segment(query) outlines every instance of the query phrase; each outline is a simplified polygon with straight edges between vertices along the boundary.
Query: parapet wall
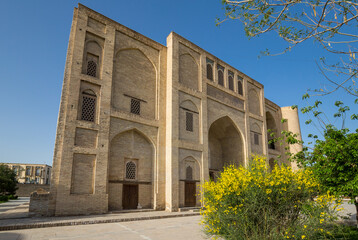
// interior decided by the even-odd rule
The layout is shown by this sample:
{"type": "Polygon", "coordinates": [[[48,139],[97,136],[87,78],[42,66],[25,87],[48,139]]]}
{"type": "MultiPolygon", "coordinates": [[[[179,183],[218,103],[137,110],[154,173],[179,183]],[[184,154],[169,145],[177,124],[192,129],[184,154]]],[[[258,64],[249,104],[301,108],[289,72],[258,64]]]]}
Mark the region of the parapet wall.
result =
{"type": "Polygon", "coordinates": [[[48,211],[49,192],[48,192],[43,189],[39,189],[38,191],[32,193],[30,197],[29,212],[31,216],[46,216],[48,211]]]}
{"type": "Polygon", "coordinates": [[[30,197],[31,193],[35,191],[40,188],[44,189],[45,191],[49,191],[50,189],[50,185],[48,184],[17,184],[18,190],[16,191],[16,195],[20,197],[30,197]]]}

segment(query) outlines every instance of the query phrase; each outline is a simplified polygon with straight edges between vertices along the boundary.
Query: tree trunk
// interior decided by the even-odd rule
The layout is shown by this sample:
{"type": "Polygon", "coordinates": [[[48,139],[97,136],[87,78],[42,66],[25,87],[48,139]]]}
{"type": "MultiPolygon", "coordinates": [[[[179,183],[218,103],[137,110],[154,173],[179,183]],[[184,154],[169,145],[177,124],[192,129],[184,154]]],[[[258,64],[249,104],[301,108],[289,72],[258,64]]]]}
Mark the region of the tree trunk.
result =
{"type": "Polygon", "coordinates": [[[354,202],[356,209],[356,223],[358,229],[358,197],[355,197],[355,201],[354,202]]]}

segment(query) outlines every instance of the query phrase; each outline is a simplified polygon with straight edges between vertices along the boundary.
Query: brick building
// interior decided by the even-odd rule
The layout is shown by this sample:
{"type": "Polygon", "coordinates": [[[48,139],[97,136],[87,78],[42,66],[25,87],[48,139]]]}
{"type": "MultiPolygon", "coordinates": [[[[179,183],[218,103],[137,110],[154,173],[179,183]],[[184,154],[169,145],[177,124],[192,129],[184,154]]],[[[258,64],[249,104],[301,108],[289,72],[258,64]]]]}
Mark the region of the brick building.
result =
{"type": "Polygon", "coordinates": [[[80,4],[74,11],[67,55],[54,154],[53,173],[47,211],[47,215],[65,215],[99,213],[118,210],[140,208],[164,209],[168,211],[177,211],[179,207],[200,206],[200,184],[211,179],[215,179],[226,164],[247,165],[251,152],[267,155],[268,164],[272,165],[277,156],[284,153],[284,146],[268,144],[267,128],[279,133],[284,129],[300,133],[297,110],[286,107],[282,108],[265,98],[263,85],[191,42],[173,32],[168,35],[166,47],[80,4]],[[282,118],[289,119],[285,125],[280,124],[282,118]]]}

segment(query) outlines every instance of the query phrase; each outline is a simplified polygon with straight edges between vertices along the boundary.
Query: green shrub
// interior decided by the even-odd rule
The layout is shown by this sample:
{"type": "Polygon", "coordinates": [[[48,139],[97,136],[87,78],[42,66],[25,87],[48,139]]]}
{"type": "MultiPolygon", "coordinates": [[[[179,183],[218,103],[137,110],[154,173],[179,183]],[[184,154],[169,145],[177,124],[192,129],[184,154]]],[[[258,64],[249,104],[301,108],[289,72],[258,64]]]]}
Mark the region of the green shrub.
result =
{"type": "Polygon", "coordinates": [[[337,219],[337,210],[338,203],[334,203],[333,197],[328,194],[321,195],[314,202],[312,198],[318,194],[319,186],[309,170],[292,171],[290,167],[276,165],[272,172],[267,171],[265,157],[254,156],[249,168],[229,166],[222,172],[217,182],[206,182],[203,187],[205,208],[201,212],[203,217],[204,231],[210,236],[228,239],[312,239],[327,238],[333,234],[325,228],[337,219]]]}
{"type": "Polygon", "coordinates": [[[6,195],[0,195],[0,202],[7,202],[8,200],[8,196],[6,195]]]}
{"type": "Polygon", "coordinates": [[[8,199],[10,200],[14,200],[18,199],[18,196],[16,195],[8,195],[8,199]]]}

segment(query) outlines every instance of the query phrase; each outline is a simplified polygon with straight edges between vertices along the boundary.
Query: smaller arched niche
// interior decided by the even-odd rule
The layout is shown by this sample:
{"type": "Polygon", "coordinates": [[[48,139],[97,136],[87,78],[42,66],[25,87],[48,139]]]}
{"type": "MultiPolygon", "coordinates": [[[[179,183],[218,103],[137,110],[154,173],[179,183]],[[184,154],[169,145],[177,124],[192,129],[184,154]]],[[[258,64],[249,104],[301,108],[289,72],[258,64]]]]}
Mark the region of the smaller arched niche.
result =
{"type": "Polygon", "coordinates": [[[185,86],[192,89],[197,90],[199,90],[199,78],[198,71],[199,73],[198,65],[194,58],[193,58],[190,54],[186,53],[179,56],[179,82],[185,86]]]}
{"type": "Polygon", "coordinates": [[[261,115],[261,107],[259,95],[256,90],[252,89],[250,89],[248,97],[249,111],[251,113],[257,115],[261,115]]]}
{"type": "Polygon", "coordinates": [[[261,154],[263,153],[262,134],[262,132],[260,126],[256,123],[252,123],[254,124],[251,124],[250,130],[251,146],[252,152],[256,153],[261,154]]]}
{"type": "Polygon", "coordinates": [[[275,120],[273,116],[270,112],[266,112],[266,122],[267,130],[268,148],[271,149],[275,150],[276,149],[276,145],[273,141],[274,139],[278,137],[277,134],[277,129],[275,120]]]}
{"type": "Polygon", "coordinates": [[[180,178],[179,191],[179,201],[180,201],[179,205],[182,207],[192,207],[200,205],[200,198],[198,197],[200,194],[200,166],[197,160],[190,156],[183,159],[180,163],[180,169],[179,174],[180,178]]]}
{"type": "Polygon", "coordinates": [[[217,65],[217,69],[218,83],[218,84],[222,86],[226,85],[224,83],[224,71],[225,71],[224,67],[220,66],[222,65],[217,65]]]}
{"type": "Polygon", "coordinates": [[[95,92],[90,89],[87,89],[81,92],[80,102],[79,107],[80,105],[80,112],[79,119],[84,121],[95,122],[96,122],[97,102],[97,97],[95,93],[95,92]]]}
{"type": "Polygon", "coordinates": [[[94,40],[90,40],[86,42],[84,54],[83,68],[82,69],[83,73],[90,76],[98,78],[100,77],[100,71],[102,55],[102,48],[98,42],[94,40]]]}
{"type": "Polygon", "coordinates": [[[228,85],[230,90],[234,91],[234,75],[233,74],[229,74],[228,79],[228,85]]]}
{"type": "Polygon", "coordinates": [[[179,136],[180,140],[184,140],[194,142],[198,142],[199,140],[199,113],[198,109],[194,103],[190,100],[185,100],[180,104],[179,115],[179,136]]]}

